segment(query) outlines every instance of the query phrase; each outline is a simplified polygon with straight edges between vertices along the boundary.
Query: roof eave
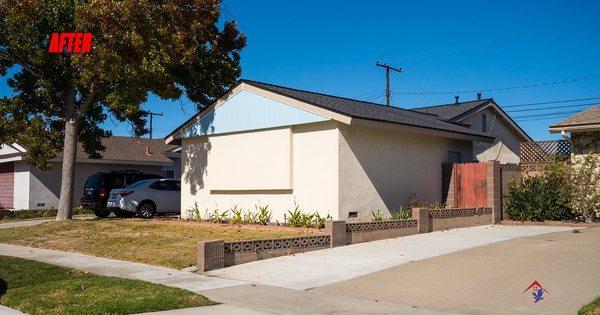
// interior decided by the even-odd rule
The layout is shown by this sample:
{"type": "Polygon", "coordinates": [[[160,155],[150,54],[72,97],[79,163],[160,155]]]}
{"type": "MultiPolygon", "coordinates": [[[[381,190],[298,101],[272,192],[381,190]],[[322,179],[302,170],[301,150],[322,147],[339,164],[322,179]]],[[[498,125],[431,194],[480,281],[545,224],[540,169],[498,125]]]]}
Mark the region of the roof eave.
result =
{"type": "Polygon", "coordinates": [[[578,131],[595,131],[600,130],[600,123],[595,123],[591,124],[587,123],[586,124],[582,124],[560,125],[554,125],[549,127],[549,132],[554,133],[558,133],[563,131],[567,132],[578,131]]]}

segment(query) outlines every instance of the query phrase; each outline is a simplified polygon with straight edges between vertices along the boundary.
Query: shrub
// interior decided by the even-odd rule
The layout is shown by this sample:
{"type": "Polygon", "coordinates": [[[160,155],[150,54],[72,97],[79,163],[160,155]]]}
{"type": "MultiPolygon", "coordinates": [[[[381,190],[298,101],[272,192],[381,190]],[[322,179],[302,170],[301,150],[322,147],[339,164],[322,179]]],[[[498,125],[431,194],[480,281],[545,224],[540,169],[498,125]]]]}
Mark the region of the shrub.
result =
{"type": "Polygon", "coordinates": [[[243,209],[238,207],[236,204],[235,206],[229,209],[229,212],[231,212],[231,217],[228,219],[234,224],[240,225],[244,223],[243,216],[243,209]]]}
{"type": "Polygon", "coordinates": [[[570,199],[570,193],[568,177],[568,171],[563,163],[554,163],[549,165],[544,173],[538,176],[530,177],[526,177],[517,182],[510,184],[507,196],[507,213],[510,219],[524,221],[529,220],[533,221],[556,220],[568,220],[573,218],[569,203],[570,199]]]}
{"type": "Polygon", "coordinates": [[[571,193],[571,197],[570,206],[576,219],[582,221],[600,221],[600,158],[591,154],[586,155],[573,155],[571,159],[570,189],[571,193]]]}
{"type": "Polygon", "coordinates": [[[410,204],[408,208],[409,210],[415,208],[421,208],[438,209],[442,209],[447,207],[446,204],[438,202],[429,202],[421,199],[417,197],[418,196],[414,193],[409,196],[409,202],[410,204]]]}
{"type": "Polygon", "coordinates": [[[296,205],[294,210],[288,210],[288,214],[284,214],[284,220],[287,225],[291,227],[298,227],[302,226],[302,220],[303,218],[302,213],[300,210],[299,205],[296,205]]]}
{"type": "Polygon", "coordinates": [[[374,221],[382,221],[384,218],[384,214],[379,210],[376,211],[378,212],[372,212],[371,220],[374,221]]]}
{"type": "Polygon", "coordinates": [[[392,217],[392,219],[399,220],[409,219],[411,218],[411,214],[408,208],[403,208],[405,207],[401,206],[400,209],[391,213],[392,217]]]}
{"type": "Polygon", "coordinates": [[[254,207],[258,209],[257,218],[258,223],[262,225],[266,225],[271,221],[272,213],[268,208],[268,205],[265,206],[256,206],[254,207]]]}

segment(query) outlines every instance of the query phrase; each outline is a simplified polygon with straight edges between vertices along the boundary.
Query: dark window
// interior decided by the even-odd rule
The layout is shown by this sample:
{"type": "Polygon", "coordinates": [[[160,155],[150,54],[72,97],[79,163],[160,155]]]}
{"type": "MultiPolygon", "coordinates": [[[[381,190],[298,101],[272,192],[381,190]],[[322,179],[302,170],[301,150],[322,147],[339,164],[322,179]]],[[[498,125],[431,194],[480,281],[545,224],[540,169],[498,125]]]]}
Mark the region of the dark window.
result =
{"type": "Polygon", "coordinates": [[[167,179],[174,179],[175,177],[175,175],[174,170],[164,170],[163,173],[163,177],[167,179]]]}
{"type": "Polygon", "coordinates": [[[117,176],[110,176],[109,182],[108,185],[111,189],[116,188],[122,188],[125,186],[124,181],[124,176],[120,175],[115,175],[117,176]]]}
{"type": "Polygon", "coordinates": [[[176,191],[181,191],[181,185],[180,181],[175,181],[176,182],[173,182],[175,192],[176,191]]]}
{"type": "Polygon", "coordinates": [[[100,187],[103,183],[105,175],[101,173],[97,173],[92,175],[86,180],[86,182],[84,186],[86,188],[96,188],[100,187]]]}
{"type": "Polygon", "coordinates": [[[358,218],[358,212],[356,211],[352,211],[348,213],[348,218],[358,218]]]}
{"type": "Polygon", "coordinates": [[[149,186],[150,188],[158,190],[172,190],[172,185],[170,182],[166,181],[158,181],[149,186]]]}
{"type": "Polygon", "coordinates": [[[486,114],[482,114],[482,132],[487,132],[487,116],[486,114]]]}
{"type": "Polygon", "coordinates": [[[455,151],[448,151],[448,163],[458,163],[462,162],[461,157],[461,152],[455,151]]]}

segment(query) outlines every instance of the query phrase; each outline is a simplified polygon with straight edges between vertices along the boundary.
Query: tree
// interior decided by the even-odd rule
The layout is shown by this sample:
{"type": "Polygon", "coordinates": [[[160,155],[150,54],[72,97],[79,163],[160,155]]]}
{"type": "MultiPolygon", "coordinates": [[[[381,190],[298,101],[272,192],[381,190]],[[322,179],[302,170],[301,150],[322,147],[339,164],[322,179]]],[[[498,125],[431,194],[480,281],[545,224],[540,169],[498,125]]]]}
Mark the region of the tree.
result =
{"type": "Polygon", "coordinates": [[[199,109],[209,104],[234,84],[241,73],[239,62],[241,50],[247,41],[237,28],[235,21],[219,21],[221,0],[173,0],[169,1],[133,0],[126,1],[106,0],[0,0],[0,75],[7,77],[8,86],[13,89],[13,96],[0,98],[0,143],[22,143],[28,150],[27,161],[43,170],[50,167],[49,161],[62,151],[62,181],[57,220],[71,219],[73,199],[73,184],[77,146],[79,140],[87,153],[96,158],[100,157],[102,138],[110,136],[110,132],[102,129],[100,125],[110,114],[122,122],[132,123],[136,137],[145,134],[146,115],[141,107],[150,92],[164,99],[178,99],[185,94],[199,109]],[[48,53],[50,39],[53,32],[89,32],[93,35],[91,52],[86,54],[48,53]]]}

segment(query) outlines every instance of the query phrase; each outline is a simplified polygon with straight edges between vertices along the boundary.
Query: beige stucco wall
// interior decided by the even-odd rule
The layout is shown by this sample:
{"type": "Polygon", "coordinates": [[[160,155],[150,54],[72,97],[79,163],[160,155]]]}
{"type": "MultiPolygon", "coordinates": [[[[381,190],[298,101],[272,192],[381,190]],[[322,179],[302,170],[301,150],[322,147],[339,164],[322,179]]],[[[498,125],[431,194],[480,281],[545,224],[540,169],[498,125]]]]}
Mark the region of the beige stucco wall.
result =
{"type": "Polygon", "coordinates": [[[441,200],[441,164],[448,161],[448,151],[459,151],[464,159],[472,156],[472,147],[470,141],[458,140],[407,132],[361,127],[342,127],[339,145],[339,205],[340,219],[347,219],[349,211],[358,211],[360,220],[369,220],[372,211],[380,210],[389,215],[389,211],[395,211],[401,206],[408,206],[410,195],[414,193],[421,199],[432,202],[441,200]]]}
{"type": "Polygon", "coordinates": [[[337,213],[337,147],[338,135],[337,124],[330,122],[325,122],[297,126],[230,134],[187,138],[182,140],[182,189],[181,202],[182,216],[189,217],[189,210],[196,203],[203,216],[216,209],[223,211],[235,206],[254,211],[256,205],[268,205],[273,212],[273,221],[283,222],[284,214],[298,205],[305,212],[319,211],[323,216],[329,212],[335,218],[337,213]]]}
{"type": "Polygon", "coordinates": [[[460,121],[462,123],[471,125],[471,129],[481,131],[482,129],[482,114],[487,114],[487,129],[490,135],[496,137],[496,140],[492,143],[475,142],[473,145],[474,158],[478,161],[483,162],[497,160],[503,163],[519,163],[519,156],[520,142],[523,141],[517,132],[503,119],[494,111],[489,109],[484,109],[460,121]]]}

